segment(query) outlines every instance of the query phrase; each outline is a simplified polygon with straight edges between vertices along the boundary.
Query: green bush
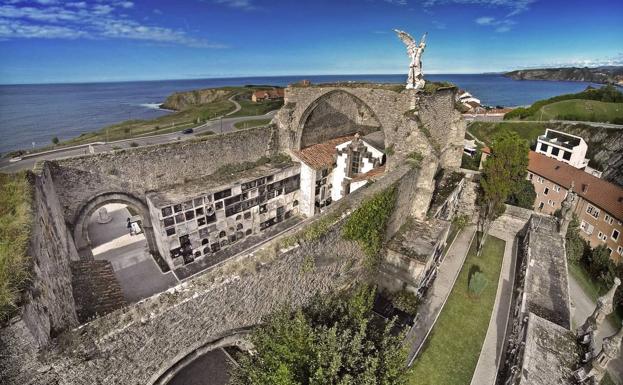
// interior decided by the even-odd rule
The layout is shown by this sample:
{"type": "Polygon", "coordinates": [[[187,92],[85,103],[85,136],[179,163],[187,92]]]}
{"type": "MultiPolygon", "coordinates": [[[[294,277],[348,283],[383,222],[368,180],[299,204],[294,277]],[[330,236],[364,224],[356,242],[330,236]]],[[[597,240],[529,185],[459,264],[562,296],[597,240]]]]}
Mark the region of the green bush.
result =
{"type": "Polygon", "coordinates": [[[27,254],[30,232],[32,210],[31,187],[24,172],[16,174],[0,174],[0,323],[11,317],[18,306],[21,291],[27,282],[29,275],[28,267],[30,262],[27,254]]]}
{"type": "Polygon", "coordinates": [[[531,181],[527,180],[523,180],[518,182],[511,192],[507,200],[508,204],[532,210],[534,206],[534,204],[536,197],[536,192],[534,186],[531,181]]]}
{"type": "Polygon", "coordinates": [[[241,354],[238,366],[232,366],[230,383],[234,385],[354,384],[368,384],[405,385],[407,373],[405,369],[406,353],[402,343],[403,334],[392,335],[393,322],[376,321],[372,309],[375,291],[373,287],[359,286],[349,292],[338,294],[316,296],[308,307],[293,311],[288,307],[265,318],[263,323],[253,330],[250,339],[254,346],[255,355],[241,354]]]}
{"type": "Polygon", "coordinates": [[[415,315],[417,312],[419,300],[415,294],[410,291],[404,290],[399,291],[391,296],[391,300],[394,307],[408,314],[415,315]]]}
{"type": "Polygon", "coordinates": [[[133,142],[130,143],[130,147],[139,147],[139,144],[138,143],[133,141],[133,142]]]}
{"type": "Polygon", "coordinates": [[[469,223],[469,218],[467,215],[463,214],[464,215],[459,215],[454,217],[452,220],[452,224],[454,224],[457,229],[457,232],[463,230],[469,223]]]}
{"type": "Polygon", "coordinates": [[[472,273],[469,278],[468,288],[470,294],[478,298],[484,290],[488,286],[488,281],[485,274],[478,269],[472,273]]]}
{"type": "Polygon", "coordinates": [[[344,239],[352,240],[358,242],[367,256],[369,257],[370,267],[376,266],[378,254],[380,252],[384,239],[386,226],[394,207],[396,194],[396,187],[392,186],[386,190],[378,193],[368,200],[362,203],[359,208],[352,213],[345,224],[342,231],[342,235],[344,239]]]}
{"type": "Polygon", "coordinates": [[[58,137],[56,136],[55,135],[52,139],[52,143],[55,145],[58,145],[60,141],[58,137]]]}

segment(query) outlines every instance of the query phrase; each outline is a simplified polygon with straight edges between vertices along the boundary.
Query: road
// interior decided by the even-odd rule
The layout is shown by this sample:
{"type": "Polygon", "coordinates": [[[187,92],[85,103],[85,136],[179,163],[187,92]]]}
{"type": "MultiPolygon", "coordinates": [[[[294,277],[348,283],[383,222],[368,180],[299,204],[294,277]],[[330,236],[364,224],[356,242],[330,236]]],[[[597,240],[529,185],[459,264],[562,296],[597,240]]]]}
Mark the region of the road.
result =
{"type": "MultiPolygon", "coordinates": [[[[202,125],[194,128],[193,134],[184,134],[180,131],[164,134],[139,137],[112,142],[107,143],[99,142],[92,144],[93,153],[100,153],[122,148],[130,148],[132,143],[136,143],[139,146],[144,146],[169,143],[194,138],[199,134],[209,131],[216,133],[223,133],[236,130],[235,123],[248,120],[272,118],[277,111],[272,111],[264,115],[240,117],[223,117],[209,121],[202,125]]],[[[12,162],[7,158],[0,159],[0,172],[10,173],[33,168],[37,162],[45,160],[51,160],[77,156],[89,153],[89,144],[48,151],[25,156],[20,160],[16,162],[12,162]]],[[[236,109],[228,114],[232,114],[240,110],[240,105],[232,99],[232,102],[236,105],[236,109]]]]}

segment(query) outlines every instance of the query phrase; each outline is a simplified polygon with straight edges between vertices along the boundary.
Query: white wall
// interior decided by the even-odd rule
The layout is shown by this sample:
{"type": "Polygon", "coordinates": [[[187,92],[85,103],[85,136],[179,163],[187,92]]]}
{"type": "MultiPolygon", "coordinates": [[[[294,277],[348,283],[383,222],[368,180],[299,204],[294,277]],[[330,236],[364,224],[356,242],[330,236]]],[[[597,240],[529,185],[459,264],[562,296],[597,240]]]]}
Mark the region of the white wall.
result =
{"type": "Polygon", "coordinates": [[[315,193],[316,171],[301,161],[300,178],[300,193],[299,208],[300,212],[308,217],[314,216],[315,210],[315,193]]]}

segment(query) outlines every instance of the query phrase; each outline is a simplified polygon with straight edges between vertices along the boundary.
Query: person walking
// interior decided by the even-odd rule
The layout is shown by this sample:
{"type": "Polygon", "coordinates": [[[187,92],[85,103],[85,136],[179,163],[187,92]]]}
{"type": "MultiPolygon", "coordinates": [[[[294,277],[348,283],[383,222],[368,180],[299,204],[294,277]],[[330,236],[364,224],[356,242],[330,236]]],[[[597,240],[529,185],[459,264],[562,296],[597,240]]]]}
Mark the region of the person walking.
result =
{"type": "Polygon", "coordinates": [[[131,222],[131,220],[128,216],[127,221],[127,226],[126,226],[129,230],[131,236],[135,235],[134,234],[134,232],[131,222]]]}

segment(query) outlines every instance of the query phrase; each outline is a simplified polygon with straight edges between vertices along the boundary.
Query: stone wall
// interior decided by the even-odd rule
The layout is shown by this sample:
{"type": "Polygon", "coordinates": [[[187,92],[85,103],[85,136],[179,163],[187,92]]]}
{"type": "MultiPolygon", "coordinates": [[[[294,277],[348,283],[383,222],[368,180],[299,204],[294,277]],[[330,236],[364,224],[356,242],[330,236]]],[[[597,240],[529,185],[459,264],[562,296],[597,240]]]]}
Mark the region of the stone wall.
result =
{"type": "MultiPolygon", "coordinates": [[[[299,306],[304,304],[317,292],[324,293],[345,288],[365,276],[362,266],[363,253],[355,242],[346,241],[341,238],[341,226],[345,221],[341,219],[317,240],[303,243],[289,250],[279,250],[279,241],[302,228],[296,228],[265,245],[253,254],[239,256],[174,288],[104,316],[60,336],[52,347],[40,352],[19,341],[28,341],[28,333],[22,338],[11,337],[2,341],[9,345],[10,353],[2,364],[8,369],[0,373],[0,380],[6,385],[49,384],[152,384],[180,359],[203,346],[240,330],[256,325],[265,316],[284,305],[299,306]]],[[[375,183],[347,196],[338,204],[330,206],[325,215],[341,213],[343,219],[364,200],[406,178],[415,177],[410,166],[403,165],[375,183]]],[[[311,225],[326,216],[312,217],[305,225],[311,225]]],[[[399,201],[395,211],[405,210],[399,201]]]]}
{"type": "Polygon", "coordinates": [[[33,176],[34,190],[33,225],[29,253],[33,260],[32,284],[27,292],[27,301],[23,307],[22,318],[34,335],[35,339],[39,345],[46,345],[49,339],[63,330],[76,325],[77,320],[72,291],[70,260],[78,257],[70,234],[64,223],[61,210],[54,186],[48,170],[44,170],[40,175],[33,176]]]}
{"type": "Polygon", "coordinates": [[[168,144],[142,147],[84,156],[51,162],[50,166],[65,219],[69,223],[73,223],[78,212],[91,198],[103,194],[115,192],[129,193],[144,201],[145,192],[161,189],[210,175],[223,165],[256,160],[261,157],[277,152],[277,141],[275,128],[269,127],[259,127],[220,135],[168,144]]]}
{"type": "MultiPolygon", "coordinates": [[[[397,92],[394,88],[383,85],[366,84],[366,85],[324,85],[309,87],[290,87],[286,89],[285,105],[276,115],[274,121],[279,128],[280,147],[297,150],[308,145],[310,134],[306,133],[307,127],[316,132],[313,137],[324,138],[317,130],[324,128],[330,129],[333,123],[337,124],[345,120],[359,124],[363,127],[376,126],[378,122],[385,135],[385,147],[393,149],[394,156],[389,156],[388,165],[390,169],[395,165],[401,163],[407,155],[415,151],[425,156],[433,155],[439,158],[441,167],[445,168],[456,169],[460,166],[466,125],[454,104],[455,88],[440,89],[432,94],[418,93],[412,90],[404,90],[397,92]],[[325,110],[329,106],[334,107],[333,116],[340,118],[338,122],[314,120],[315,109],[325,110]],[[343,109],[330,102],[338,96],[342,99],[351,100],[343,109]]],[[[326,115],[320,114],[327,119],[326,115]]]]}
{"type": "Polygon", "coordinates": [[[61,332],[78,324],[72,291],[70,260],[78,257],[72,239],[65,225],[49,171],[44,170],[40,175],[29,174],[33,189],[33,214],[30,245],[27,253],[32,259],[31,283],[24,293],[24,302],[20,310],[20,314],[10,321],[8,326],[0,330],[0,383],[4,383],[1,379],[29,369],[28,360],[19,366],[9,365],[5,357],[35,357],[37,349],[45,346],[61,332]]]}

